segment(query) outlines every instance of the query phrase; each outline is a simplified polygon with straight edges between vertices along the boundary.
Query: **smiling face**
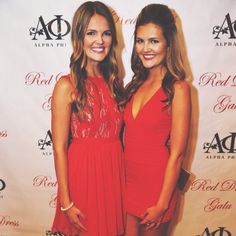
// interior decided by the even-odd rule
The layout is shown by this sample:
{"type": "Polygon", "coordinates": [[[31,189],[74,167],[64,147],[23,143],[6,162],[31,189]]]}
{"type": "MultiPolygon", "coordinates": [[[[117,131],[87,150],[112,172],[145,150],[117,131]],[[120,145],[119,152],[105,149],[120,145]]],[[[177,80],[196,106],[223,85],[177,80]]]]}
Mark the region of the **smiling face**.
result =
{"type": "Polygon", "coordinates": [[[136,38],[135,45],[135,50],[138,56],[142,62],[144,67],[148,69],[150,69],[158,67],[162,67],[164,62],[165,62],[167,50],[167,42],[163,34],[161,27],[157,25],[152,23],[147,23],[149,24],[142,25],[137,28],[136,38]]]}
{"type": "Polygon", "coordinates": [[[87,57],[87,63],[97,63],[103,61],[108,54],[110,50],[112,43],[112,34],[109,25],[107,21],[103,16],[96,14],[91,17],[91,18],[86,31],[85,30],[84,43],[84,51],[87,57]]]}

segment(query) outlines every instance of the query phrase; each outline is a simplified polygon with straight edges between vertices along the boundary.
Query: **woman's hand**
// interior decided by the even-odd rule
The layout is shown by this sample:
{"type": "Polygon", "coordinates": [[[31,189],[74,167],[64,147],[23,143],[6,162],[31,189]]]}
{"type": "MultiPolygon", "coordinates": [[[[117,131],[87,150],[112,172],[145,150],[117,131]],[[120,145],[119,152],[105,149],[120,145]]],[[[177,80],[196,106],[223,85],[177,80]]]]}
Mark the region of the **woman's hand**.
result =
{"type": "Polygon", "coordinates": [[[87,228],[82,224],[81,219],[84,220],[86,219],[84,214],[75,206],[72,207],[64,213],[67,215],[67,216],[71,224],[78,229],[81,230],[87,231],[87,228]]]}
{"type": "Polygon", "coordinates": [[[155,229],[159,227],[160,224],[164,214],[166,210],[165,209],[161,209],[156,206],[151,206],[153,207],[148,208],[142,216],[143,220],[139,223],[147,226],[147,229],[155,228],[155,229]]]}

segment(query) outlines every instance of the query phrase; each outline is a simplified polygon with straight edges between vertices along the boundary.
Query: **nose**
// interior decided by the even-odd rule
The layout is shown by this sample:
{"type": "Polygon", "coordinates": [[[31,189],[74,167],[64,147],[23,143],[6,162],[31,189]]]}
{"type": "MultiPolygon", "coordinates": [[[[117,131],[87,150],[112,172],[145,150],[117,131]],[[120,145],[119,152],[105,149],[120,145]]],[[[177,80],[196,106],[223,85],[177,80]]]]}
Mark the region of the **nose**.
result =
{"type": "Polygon", "coordinates": [[[144,43],[144,49],[143,47],[145,53],[146,52],[147,52],[151,50],[150,47],[150,45],[148,41],[144,43]]]}
{"type": "Polygon", "coordinates": [[[96,42],[100,44],[103,44],[104,43],[103,36],[102,34],[97,34],[96,42]]]}

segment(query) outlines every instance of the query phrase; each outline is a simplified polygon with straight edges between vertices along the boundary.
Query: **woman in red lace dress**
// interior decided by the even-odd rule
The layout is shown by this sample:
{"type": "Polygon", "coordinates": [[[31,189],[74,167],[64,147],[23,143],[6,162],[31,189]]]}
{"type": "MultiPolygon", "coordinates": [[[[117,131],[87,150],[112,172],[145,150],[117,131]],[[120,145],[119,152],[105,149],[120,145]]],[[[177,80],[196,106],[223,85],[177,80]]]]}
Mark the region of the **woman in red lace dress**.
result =
{"type": "Polygon", "coordinates": [[[73,51],[70,64],[70,75],[62,77],[57,83],[54,89],[52,99],[52,131],[56,174],[58,182],[58,195],[56,212],[51,235],[110,236],[115,236],[123,234],[123,199],[124,177],[122,151],[119,135],[122,122],[122,116],[119,109],[119,103],[122,99],[122,82],[118,80],[118,75],[117,63],[114,50],[117,43],[115,27],[111,13],[105,5],[97,2],[86,2],[79,7],[74,16],[72,26],[72,41],[73,51]],[[70,135],[71,141],[67,142],[70,135]]]}
{"type": "Polygon", "coordinates": [[[177,39],[177,31],[174,18],[171,12],[167,6],[159,4],[152,4],[144,7],[137,19],[134,36],[134,46],[132,56],[132,68],[134,72],[134,76],[127,89],[129,95],[124,115],[125,123],[125,157],[126,179],[127,201],[127,210],[128,214],[127,219],[126,236],[166,236],[170,220],[173,218],[177,195],[176,185],[184,155],[188,135],[190,116],[190,93],[188,84],[184,81],[185,74],[181,58],[180,49],[177,39]]]}

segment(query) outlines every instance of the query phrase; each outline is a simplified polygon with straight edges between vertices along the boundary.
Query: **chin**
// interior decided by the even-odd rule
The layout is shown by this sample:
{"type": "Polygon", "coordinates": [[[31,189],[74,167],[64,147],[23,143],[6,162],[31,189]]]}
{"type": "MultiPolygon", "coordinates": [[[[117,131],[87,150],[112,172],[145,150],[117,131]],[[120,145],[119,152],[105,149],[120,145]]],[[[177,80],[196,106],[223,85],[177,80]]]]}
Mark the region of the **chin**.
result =
{"type": "Polygon", "coordinates": [[[152,64],[143,63],[143,65],[146,69],[150,69],[156,66],[152,64]]]}
{"type": "Polygon", "coordinates": [[[104,61],[106,57],[101,57],[103,58],[96,58],[94,61],[100,62],[104,61]]]}
{"type": "Polygon", "coordinates": [[[149,63],[145,62],[147,63],[144,62],[143,65],[146,69],[152,69],[160,66],[164,64],[161,63],[149,63]]]}
{"type": "Polygon", "coordinates": [[[104,55],[94,55],[90,57],[87,58],[90,58],[92,61],[101,62],[107,57],[107,54],[102,54],[104,55]]]}

